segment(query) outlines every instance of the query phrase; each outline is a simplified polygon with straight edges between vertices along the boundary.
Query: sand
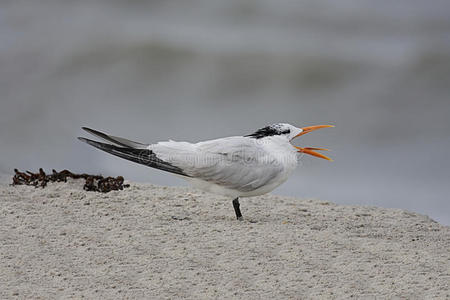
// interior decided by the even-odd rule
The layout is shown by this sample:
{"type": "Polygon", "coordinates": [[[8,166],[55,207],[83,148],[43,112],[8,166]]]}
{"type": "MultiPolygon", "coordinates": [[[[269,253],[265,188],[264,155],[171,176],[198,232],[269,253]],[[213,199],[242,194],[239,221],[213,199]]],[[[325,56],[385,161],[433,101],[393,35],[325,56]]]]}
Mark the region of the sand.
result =
{"type": "Polygon", "coordinates": [[[425,216],[400,210],[338,205],[325,201],[268,195],[240,200],[245,221],[236,221],[230,200],[187,188],[165,187],[132,183],[129,189],[103,194],[83,191],[81,182],[73,181],[68,183],[52,183],[45,189],[22,186],[13,187],[4,185],[0,187],[1,218],[0,225],[0,298],[98,298],[108,299],[129,298],[168,299],[186,298],[191,299],[254,299],[363,298],[450,299],[450,228],[439,224],[425,216]]]}

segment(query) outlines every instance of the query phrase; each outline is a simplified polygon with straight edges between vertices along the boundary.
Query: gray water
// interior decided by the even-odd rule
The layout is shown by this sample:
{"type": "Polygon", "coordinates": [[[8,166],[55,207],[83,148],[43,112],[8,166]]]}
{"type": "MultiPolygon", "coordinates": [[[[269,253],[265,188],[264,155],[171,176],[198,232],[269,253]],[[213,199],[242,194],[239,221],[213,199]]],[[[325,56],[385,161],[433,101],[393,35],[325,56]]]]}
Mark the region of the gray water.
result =
{"type": "Polygon", "coordinates": [[[186,183],[167,174],[112,157],[79,142],[76,137],[84,134],[79,126],[87,126],[140,141],[151,142],[169,139],[195,141],[231,135],[247,134],[264,125],[276,122],[287,122],[300,127],[315,124],[334,124],[337,128],[320,130],[295,141],[299,145],[332,148],[333,163],[305,156],[292,178],[274,192],[283,195],[318,198],[338,203],[401,208],[427,215],[444,224],[450,224],[449,174],[450,166],[450,1],[369,1],[279,0],[113,1],[1,0],[0,5],[0,173],[11,175],[13,168],[35,170],[40,167],[124,176],[131,180],[167,185],[181,185],[186,183]]]}

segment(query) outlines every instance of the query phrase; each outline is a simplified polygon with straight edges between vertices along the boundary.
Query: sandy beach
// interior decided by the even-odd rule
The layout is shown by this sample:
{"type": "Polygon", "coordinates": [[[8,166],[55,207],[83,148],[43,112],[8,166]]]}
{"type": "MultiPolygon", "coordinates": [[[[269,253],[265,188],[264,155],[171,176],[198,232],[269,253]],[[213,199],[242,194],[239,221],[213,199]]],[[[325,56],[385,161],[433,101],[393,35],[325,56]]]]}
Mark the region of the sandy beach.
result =
{"type": "Polygon", "coordinates": [[[51,183],[44,189],[27,186],[13,186],[4,185],[0,187],[1,214],[0,229],[0,299],[71,298],[109,299],[128,298],[169,299],[187,298],[192,299],[322,299],[361,298],[450,299],[450,228],[439,224],[425,216],[401,210],[370,207],[343,206],[315,199],[299,199],[270,195],[240,200],[245,221],[236,221],[230,200],[187,188],[167,187],[132,183],[130,188],[105,194],[83,191],[80,180],[67,183],[51,183]]]}

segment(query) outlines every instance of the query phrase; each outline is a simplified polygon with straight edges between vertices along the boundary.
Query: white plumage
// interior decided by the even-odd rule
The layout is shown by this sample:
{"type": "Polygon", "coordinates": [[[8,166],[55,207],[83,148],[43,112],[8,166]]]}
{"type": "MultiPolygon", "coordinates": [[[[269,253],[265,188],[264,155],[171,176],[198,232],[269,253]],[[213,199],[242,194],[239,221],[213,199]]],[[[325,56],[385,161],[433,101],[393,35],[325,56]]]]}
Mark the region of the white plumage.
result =
{"type": "Polygon", "coordinates": [[[107,152],[132,161],[170,172],[188,181],[195,187],[209,192],[226,196],[234,199],[233,203],[237,218],[242,218],[239,206],[238,198],[262,195],[271,191],[287,180],[290,175],[297,165],[297,154],[301,152],[328,159],[313,150],[327,150],[316,148],[301,148],[293,146],[290,141],[294,138],[317,129],[332,126],[328,125],[322,125],[298,128],[288,124],[278,123],[263,128],[250,135],[229,137],[195,143],[170,141],[153,144],[144,144],[109,135],[87,128],[82,128],[87,131],[119,146],[97,142],[83,138],[79,139],[107,152]]]}

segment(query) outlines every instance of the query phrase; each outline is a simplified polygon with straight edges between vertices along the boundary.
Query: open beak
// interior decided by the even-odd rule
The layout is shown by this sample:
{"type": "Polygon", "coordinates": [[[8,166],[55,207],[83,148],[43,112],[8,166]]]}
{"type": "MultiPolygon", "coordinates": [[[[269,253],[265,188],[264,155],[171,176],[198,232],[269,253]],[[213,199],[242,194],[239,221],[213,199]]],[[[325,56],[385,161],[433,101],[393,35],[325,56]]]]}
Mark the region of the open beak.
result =
{"type": "MultiPolygon", "coordinates": [[[[324,159],[331,161],[333,161],[332,159],[320,153],[315,151],[315,150],[322,151],[329,151],[328,149],[320,148],[315,148],[309,147],[303,148],[295,146],[294,146],[298,151],[298,152],[307,154],[324,159]]],[[[316,126],[312,126],[304,127],[301,129],[304,130],[293,138],[295,138],[318,129],[333,127],[335,126],[331,125],[314,125],[316,126]]]]}
{"type": "Polygon", "coordinates": [[[294,137],[295,138],[311,132],[320,129],[325,128],[336,127],[333,125],[313,125],[315,126],[310,126],[301,128],[303,131],[294,137]]]}
{"type": "Polygon", "coordinates": [[[329,151],[328,149],[320,148],[313,148],[309,147],[303,148],[295,146],[294,146],[297,150],[298,148],[298,152],[308,154],[317,157],[325,159],[330,161],[334,161],[332,159],[318,152],[317,152],[313,150],[329,151]]]}

